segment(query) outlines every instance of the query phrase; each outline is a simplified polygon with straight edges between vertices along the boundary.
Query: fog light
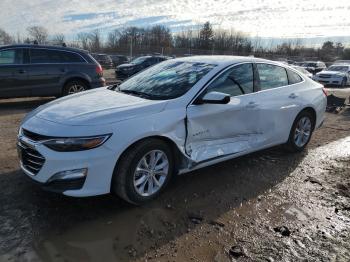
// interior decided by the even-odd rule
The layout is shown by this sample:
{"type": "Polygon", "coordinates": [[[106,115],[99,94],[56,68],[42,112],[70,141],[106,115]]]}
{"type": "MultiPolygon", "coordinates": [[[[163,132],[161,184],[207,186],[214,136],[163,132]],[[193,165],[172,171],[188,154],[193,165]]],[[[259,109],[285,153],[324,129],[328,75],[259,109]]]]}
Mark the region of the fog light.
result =
{"type": "Polygon", "coordinates": [[[63,171],[55,174],[47,181],[50,182],[60,180],[60,181],[65,180],[75,180],[80,179],[86,177],[87,173],[87,168],[82,168],[84,169],[79,169],[63,171]]]}

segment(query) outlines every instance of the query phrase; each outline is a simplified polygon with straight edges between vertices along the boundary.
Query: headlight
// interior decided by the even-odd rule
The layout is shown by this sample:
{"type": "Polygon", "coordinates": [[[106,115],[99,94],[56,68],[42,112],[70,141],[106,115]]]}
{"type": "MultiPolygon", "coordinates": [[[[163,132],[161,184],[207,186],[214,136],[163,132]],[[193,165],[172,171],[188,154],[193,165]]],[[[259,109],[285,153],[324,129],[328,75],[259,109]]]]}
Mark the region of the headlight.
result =
{"type": "Polygon", "coordinates": [[[69,138],[56,138],[48,140],[43,142],[44,145],[55,151],[63,152],[67,152],[80,151],[92,149],[100,146],[104,143],[110,138],[111,134],[107,134],[109,135],[104,135],[91,137],[69,138]]]}

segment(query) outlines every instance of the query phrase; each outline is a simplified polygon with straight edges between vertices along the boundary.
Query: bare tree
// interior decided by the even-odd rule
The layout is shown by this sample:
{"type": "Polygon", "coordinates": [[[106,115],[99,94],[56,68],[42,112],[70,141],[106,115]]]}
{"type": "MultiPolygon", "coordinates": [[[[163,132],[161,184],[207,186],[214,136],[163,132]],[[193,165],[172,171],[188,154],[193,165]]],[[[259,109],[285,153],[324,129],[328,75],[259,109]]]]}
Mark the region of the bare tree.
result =
{"type": "Polygon", "coordinates": [[[83,33],[79,33],[77,36],[78,41],[81,43],[81,47],[86,50],[90,49],[89,48],[89,34],[82,32],[83,33]]]}
{"type": "Polygon", "coordinates": [[[7,32],[0,28],[0,44],[11,44],[13,41],[13,39],[7,32]]]}
{"type": "Polygon", "coordinates": [[[27,30],[28,34],[32,37],[33,40],[38,42],[40,44],[45,43],[48,37],[48,30],[45,28],[41,26],[30,26],[32,27],[28,27],[27,30]]]}
{"type": "Polygon", "coordinates": [[[62,45],[65,41],[65,36],[62,34],[55,34],[52,39],[54,43],[58,45],[62,45]]]}
{"type": "Polygon", "coordinates": [[[108,33],[107,47],[108,47],[112,49],[116,49],[118,46],[118,41],[120,37],[120,33],[118,29],[116,29],[108,33]]]}
{"type": "Polygon", "coordinates": [[[100,30],[96,29],[90,33],[88,37],[90,42],[90,50],[94,52],[96,52],[100,51],[102,45],[101,38],[101,34],[100,30]]]}

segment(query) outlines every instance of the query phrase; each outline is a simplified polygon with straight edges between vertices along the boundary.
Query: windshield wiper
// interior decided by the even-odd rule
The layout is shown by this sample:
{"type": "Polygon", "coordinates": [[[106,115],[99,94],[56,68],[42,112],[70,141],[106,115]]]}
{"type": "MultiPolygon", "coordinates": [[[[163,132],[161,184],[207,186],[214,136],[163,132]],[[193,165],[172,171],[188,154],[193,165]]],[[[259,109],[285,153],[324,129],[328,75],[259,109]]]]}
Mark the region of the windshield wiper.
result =
{"type": "Polygon", "coordinates": [[[152,100],[163,100],[170,99],[170,97],[166,96],[156,95],[142,92],[134,90],[130,90],[126,89],[122,90],[120,88],[116,90],[118,91],[127,94],[133,95],[144,98],[152,100]]]}
{"type": "Polygon", "coordinates": [[[149,94],[142,92],[134,90],[123,89],[125,90],[118,89],[118,91],[123,93],[128,94],[134,95],[139,97],[148,98],[152,98],[153,96],[149,94]]]}

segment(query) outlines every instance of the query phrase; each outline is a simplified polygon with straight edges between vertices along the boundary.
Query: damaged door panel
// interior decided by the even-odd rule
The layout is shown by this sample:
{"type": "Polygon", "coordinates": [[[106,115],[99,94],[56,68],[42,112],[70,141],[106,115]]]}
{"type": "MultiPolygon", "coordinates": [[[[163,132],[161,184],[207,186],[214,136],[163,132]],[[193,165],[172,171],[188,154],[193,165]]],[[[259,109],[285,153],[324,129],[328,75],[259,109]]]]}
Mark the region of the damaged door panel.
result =
{"type": "Polygon", "coordinates": [[[187,122],[188,134],[186,144],[186,152],[194,162],[199,162],[248,150],[255,147],[263,138],[264,133],[259,128],[258,121],[259,103],[256,99],[254,91],[254,81],[253,66],[250,62],[237,65],[226,70],[209,84],[203,92],[205,94],[212,92],[220,92],[231,96],[230,102],[226,104],[199,104],[194,103],[187,108],[187,122]]]}
{"type": "Polygon", "coordinates": [[[186,152],[194,162],[199,162],[218,157],[245,151],[252,148],[262,140],[263,134],[259,129],[258,124],[258,106],[253,106],[249,103],[254,100],[253,95],[249,95],[235,98],[231,98],[230,103],[222,105],[207,104],[199,105],[192,105],[188,107],[187,114],[187,121],[188,134],[186,146],[186,152]]]}

